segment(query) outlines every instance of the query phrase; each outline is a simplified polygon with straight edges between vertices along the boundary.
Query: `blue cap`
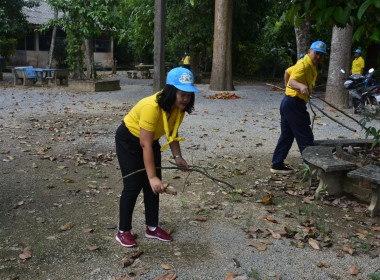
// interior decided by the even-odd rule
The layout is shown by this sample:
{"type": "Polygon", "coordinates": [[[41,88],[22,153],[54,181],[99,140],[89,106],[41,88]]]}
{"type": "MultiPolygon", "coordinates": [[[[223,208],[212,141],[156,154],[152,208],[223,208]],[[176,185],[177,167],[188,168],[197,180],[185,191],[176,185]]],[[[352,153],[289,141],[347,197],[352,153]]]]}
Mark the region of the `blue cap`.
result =
{"type": "Polygon", "coordinates": [[[187,52],[185,52],[184,55],[187,55],[187,52]]]}
{"type": "Polygon", "coordinates": [[[300,54],[300,58],[303,58],[305,55],[306,54],[300,54]]]}
{"type": "Polygon", "coordinates": [[[325,43],[321,41],[316,41],[311,44],[310,49],[315,50],[313,51],[321,52],[327,54],[327,47],[325,43]]]}
{"type": "Polygon", "coordinates": [[[357,53],[361,54],[363,52],[359,49],[357,49],[356,48],[355,53],[357,53]]]}
{"type": "Polygon", "coordinates": [[[200,92],[194,85],[194,77],[191,71],[186,68],[180,67],[178,67],[173,69],[168,73],[166,82],[168,85],[172,85],[176,87],[178,89],[187,92],[200,92]]]}

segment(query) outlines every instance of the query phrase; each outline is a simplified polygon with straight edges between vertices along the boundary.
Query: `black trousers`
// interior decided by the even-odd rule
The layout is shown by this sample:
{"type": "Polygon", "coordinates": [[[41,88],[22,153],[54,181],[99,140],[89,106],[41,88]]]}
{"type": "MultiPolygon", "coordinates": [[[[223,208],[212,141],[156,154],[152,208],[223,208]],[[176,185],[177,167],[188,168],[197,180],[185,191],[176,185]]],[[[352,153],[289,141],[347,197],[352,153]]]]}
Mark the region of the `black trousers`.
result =
{"type": "MultiPolygon", "coordinates": [[[[159,195],[154,194],[151,188],[146,171],[135,174],[127,178],[123,179],[124,186],[120,200],[120,211],[119,230],[128,231],[132,229],[132,217],[137,198],[143,188],[144,198],[146,226],[158,226],[159,199],[159,195]]],[[[139,138],[133,135],[127,128],[123,122],[117,130],[115,138],[117,155],[122,175],[123,176],[143,168],[144,170],[145,166],[143,160],[143,152],[140,143],[139,138]]],[[[156,167],[161,167],[161,155],[159,142],[157,140],[153,142],[154,159],[156,167]]],[[[157,176],[161,179],[161,169],[157,169],[156,172],[157,176]]]]}

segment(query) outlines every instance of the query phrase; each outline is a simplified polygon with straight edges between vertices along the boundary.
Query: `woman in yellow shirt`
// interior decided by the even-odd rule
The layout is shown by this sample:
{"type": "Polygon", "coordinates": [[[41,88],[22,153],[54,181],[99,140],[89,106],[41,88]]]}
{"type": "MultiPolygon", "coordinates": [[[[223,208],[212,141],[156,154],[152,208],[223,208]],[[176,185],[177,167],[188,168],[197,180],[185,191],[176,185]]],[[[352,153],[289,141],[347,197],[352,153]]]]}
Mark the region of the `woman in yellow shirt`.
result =
{"type": "Polygon", "coordinates": [[[116,144],[116,151],[122,175],[125,176],[137,170],[145,168],[145,172],[138,173],[123,179],[124,186],[120,200],[120,211],[119,230],[115,238],[123,247],[132,247],[137,245],[131,233],[132,225],[132,215],[137,198],[142,188],[144,194],[145,216],[146,228],[145,237],[154,238],[164,241],[171,241],[172,237],[162,229],[158,227],[159,195],[165,190],[162,182],[161,169],[155,167],[161,167],[161,151],[169,146],[177,165],[182,167],[185,171],[189,168],[187,162],[182,157],[179,142],[184,140],[178,136],[178,129],[186,112],[191,113],[194,109],[195,92],[200,92],[194,85],[194,77],[190,70],[179,67],[171,70],[167,76],[167,83],[163,90],[151,96],[144,98],[138,102],[124,118],[122,123],[117,130],[115,138],[116,144]],[[168,141],[160,150],[159,138],[165,134],[168,141]]]}

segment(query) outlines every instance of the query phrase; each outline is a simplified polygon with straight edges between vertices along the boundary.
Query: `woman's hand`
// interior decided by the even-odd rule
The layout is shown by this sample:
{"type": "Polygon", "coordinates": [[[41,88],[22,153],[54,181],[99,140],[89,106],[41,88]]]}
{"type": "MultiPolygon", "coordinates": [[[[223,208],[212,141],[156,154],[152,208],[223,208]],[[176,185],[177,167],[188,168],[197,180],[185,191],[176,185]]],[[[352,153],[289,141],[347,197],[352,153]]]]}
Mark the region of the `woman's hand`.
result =
{"type": "Polygon", "coordinates": [[[175,157],[175,161],[178,167],[179,167],[181,171],[186,172],[190,172],[189,167],[186,161],[181,157],[177,157],[176,159],[175,157]]]}
{"type": "Polygon", "coordinates": [[[161,180],[156,176],[149,179],[150,185],[154,194],[158,194],[164,192],[164,187],[161,180]]]}

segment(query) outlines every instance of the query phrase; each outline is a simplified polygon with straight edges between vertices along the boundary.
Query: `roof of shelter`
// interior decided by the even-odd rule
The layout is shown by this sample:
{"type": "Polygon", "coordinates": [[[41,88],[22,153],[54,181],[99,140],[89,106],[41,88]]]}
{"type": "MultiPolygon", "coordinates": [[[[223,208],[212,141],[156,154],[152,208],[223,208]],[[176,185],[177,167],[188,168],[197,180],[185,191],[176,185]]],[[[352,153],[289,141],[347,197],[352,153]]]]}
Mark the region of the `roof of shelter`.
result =
{"type": "Polygon", "coordinates": [[[45,24],[49,19],[53,19],[54,17],[54,12],[51,8],[46,2],[42,1],[40,1],[40,5],[37,7],[29,8],[25,7],[23,8],[23,12],[26,16],[29,23],[39,25],[45,24]]]}

